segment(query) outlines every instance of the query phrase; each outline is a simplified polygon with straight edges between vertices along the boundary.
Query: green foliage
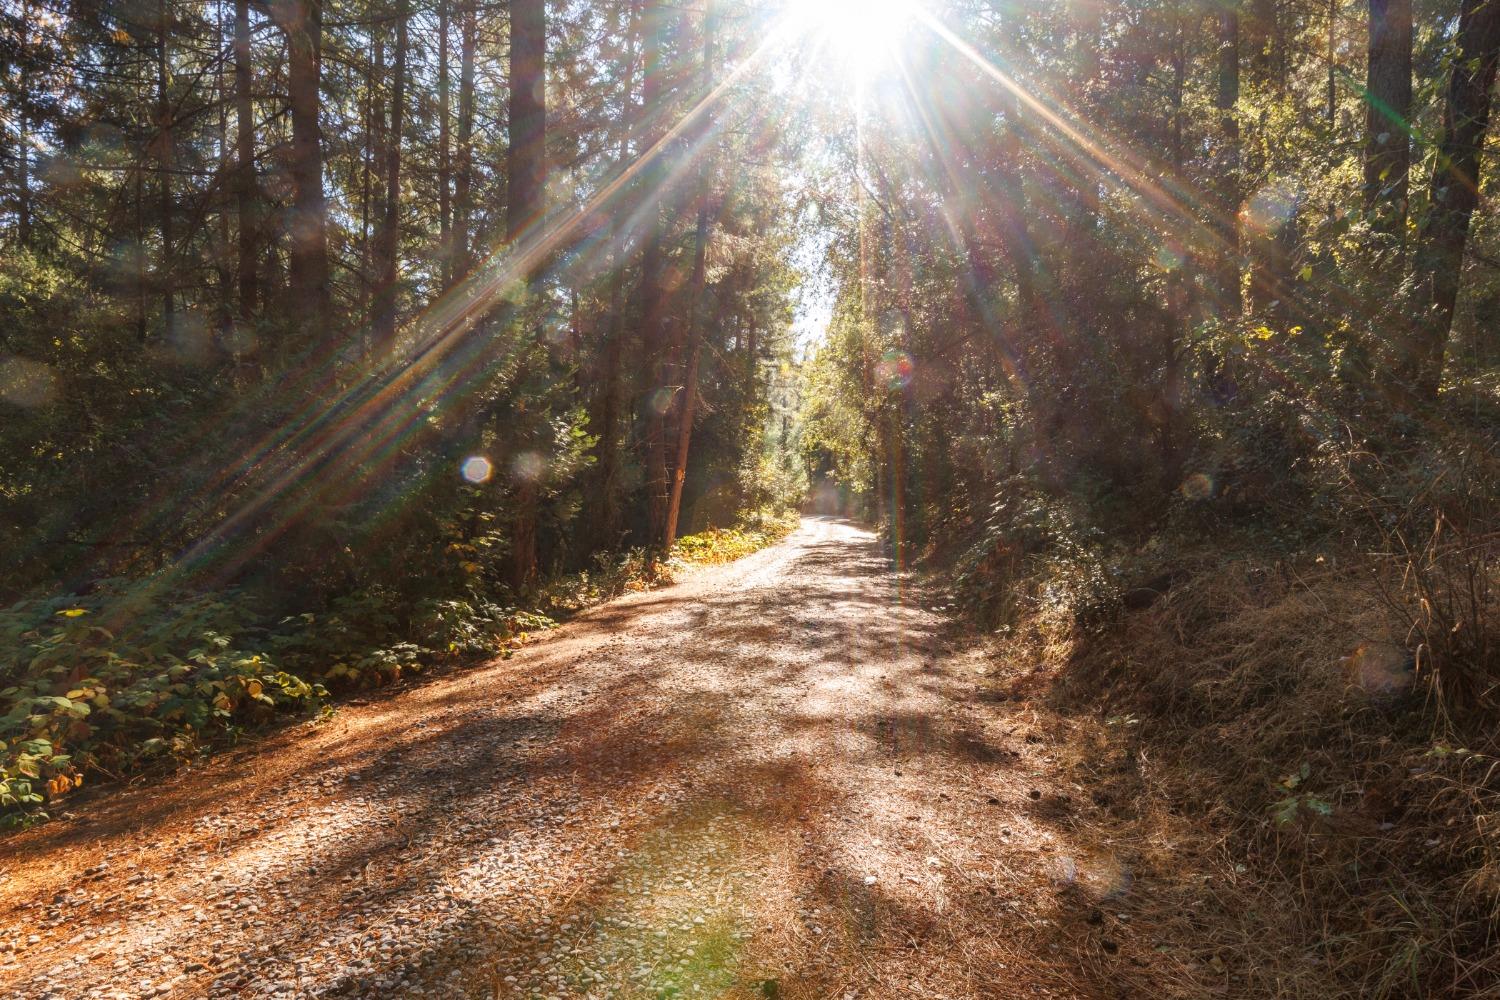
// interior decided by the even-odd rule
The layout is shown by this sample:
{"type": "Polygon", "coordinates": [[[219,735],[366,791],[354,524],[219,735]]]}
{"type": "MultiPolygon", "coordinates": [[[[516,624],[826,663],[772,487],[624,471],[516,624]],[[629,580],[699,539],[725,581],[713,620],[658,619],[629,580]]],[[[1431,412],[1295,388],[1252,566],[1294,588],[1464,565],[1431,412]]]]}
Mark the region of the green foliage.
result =
{"type": "Polygon", "coordinates": [[[772,523],[761,529],[713,529],[677,540],[672,557],[687,565],[715,565],[734,561],[764,548],[780,540],[794,528],[797,522],[795,516],[772,523]]]}
{"type": "Polygon", "coordinates": [[[434,648],[449,656],[509,655],[527,640],[528,635],[552,629],[556,623],[546,615],[498,605],[478,598],[464,600],[436,600],[425,602],[417,611],[415,623],[417,635],[434,648]]]}
{"type": "MultiPolygon", "coordinates": [[[[23,824],[46,818],[48,810],[91,775],[109,777],[187,760],[281,714],[320,712],[332,692],[367,689],[394,683],[440,663],[511,655],[531,637],[556,625],[549,615],[495,602],[471,591],[461,597],[420,599],[381,587],[337,596],[325,609],[267,620],[243,591],[193,596],[112,579],[87,594],[23,600],[0,612],[0,805],[0,823],[23,824]]],[[[680,539],[667,565],[651,560],[640,550],[598,556],[594,570],[554,579],[540,593],[541,606],[565,614],[628,591],[645,589],[670,578],[671,568],[729,562],[776,542],[795,526],[797,517],[781,512],[744,529],[715,529],[680,539]]]]}
{"type": "Polygon", "coordinates": [[[87,773],[110,777],[166,762],[186,760],[282,713],[317,713],[332,691],[368,688],[390,683],[444,660],[510,654],[531,634],[553,627],[548,617],[475,599],[425,601],[405,622],[391,593],[372,592],[341,597],[325,612],[296,615],[268,625],[255,614],[244,594],[232,591],[210,596],[144,592],[114,581],[89,594],[21,601],[0,613],[0,783],[0,816],[15,824],[45,817],[45,808],[82,784],[87,773]]]}
{"type": "Polygon", "coordinates": [[[1285,777],[1279,784],[1279,790],[1288,794],[1270,804],[1268,809],[1275,823],[1281,826],[1286,826],[1308,818],[1329,818],[1333,812],[1333,805],[1325,799],[1298,789],[1311,777],[1310,764],[1303,763],[1299,771],[1285,777]]]}
{"type": "Polygon", "coordinates": [[[316,707],[327,694],[321,686],[278,667],[266,651],[249,648],[256,632],[232,593],[221,598],[174,596],[163,598],[164,614],[143,618],[131,612],[127,595],[98,593],[84,597],[22,601],[0,613],[0,693],[0,806],[22,817],[36,814],[44,799],[58,799],[82,782],[85,771],[113,774],[138,768],[160,757],[189,757],[208,741],[233,737],[243,726],[265,721],[273,712],[316,707]]]}
{"type": "Polygon", "coordinates": [[[871,423],[864,402],[867,398],[859,372],[861,344],[850,322],[841,318],[836,320],[829,337],[803,367],[805,406],[802,416],[805,427],[802,446],[809,468],[832,473],[836,481],[864,494],[874,488],[874,457],[871,452],[871,423]]]}
{"type": "Polygon", "coordinates": [[[1119,579],[1105,556],[1109,551],[1104,534],[1079,516],[1085,505],[1068,503],[1018,476],[1000,483],[984,525],[955,562],[956,597],[972,617],[991,626],[1013,624],[1023,613],[1064,633],[1081,619],[1099,614],[1118,600],[1119,579]]]}

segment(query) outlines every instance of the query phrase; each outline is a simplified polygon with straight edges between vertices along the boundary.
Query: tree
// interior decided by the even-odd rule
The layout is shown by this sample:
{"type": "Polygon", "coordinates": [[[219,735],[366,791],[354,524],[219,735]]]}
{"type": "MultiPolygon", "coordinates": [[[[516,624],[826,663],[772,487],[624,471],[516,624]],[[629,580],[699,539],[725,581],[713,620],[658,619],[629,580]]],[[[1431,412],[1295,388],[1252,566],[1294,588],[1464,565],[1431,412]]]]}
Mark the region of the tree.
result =
{"type": "MultiPolygon", "coordinates": [[[[606,546],[615,544],[620,536],[621,420],[622,364],[627,328],[625,304],[629,234],[625,217],[617,216],[610,224],[611,243],[609,280],[606,294],[607,316],[603,324],[597,428],[598,503],[597,542],[606,546]]],[[[616,140],[616,172],[627,170],[632,156],[632,130],[641,116],[634,96],[640,13],[638,0],[631,0],[619,20],[620,44],[619,119],[622,124],[616,140]]]]}
{"type": "Polygon", "coordinates": [[[169,336],[173,333],[174,303],[173,281],[174,223],[174,206],[172,178],[175,167],[173,98],[170,92],[168,39],[171,26],[172,14],[166,0],[159,0],[155,15],[156,115],[154,145],[160,199],[158,221],[161,242],[160,285],[164,328],[169,336]]]}
{"type": "Polygon", "coordinates": [[[234,29],[233,48],[236,133],[234,186],[236,194],[238,316],[242,322],[249,322],[256,313],[258,296],[257,251],[259,226],[258,197],[255,156],[255,128],[252,90],[253,72],[253,55],[249,16],[249,0],[234,0],[234,29]]]}
{"type": "MultiPolygon", "coordinates": [[[[698,204],[694,240],[694,257],[688,291],[689,314],[685,347],[687,358],[684,382],[678,407],[678,428],[670,492],[663,529],[662,548],[670,553],[676,540],[699,391],[698,383],[702,349],[702,326],[706,309],[706,259],[712,221],[711,206],[713,195],[711,188],[714,166],[709,144],[714,130],[712,113],[705,109],[699,129],[697,199],[698,204]]],[[[700,98],[706,102],[713,91],[716,57],[715,50],[717,26],[714,0],[705,0],[701,27],[702,41],[700,98]]]]}
{"type": "Polygon", "coordinates": [[[465,0],[461,9],[460,46],[460,72],[457,133],[457,169],[454,184],[454,195],[452,233],[454,268],[456,274],[466,274],[473,263],[473,253],[471,229],[473,208],[474,166],[473,134],[475,113],[475,63],[477,44],[477,0],[465,0]]]}
{"type": "Polygon", "coordinates": [[[406,85],[409,42],[409,11],[405,0],[398,0],[394,14],[396,35],[390,99],[389,124],[382,130],[384,162],[383,178],[386,186],[374,255],[377,271],[373,342],[375,357],[383,359],[391,353],[396,339],[399,308],[398,294],[400,238],[401,234],[402,146],[406,99],[406,85]]]}
{"type": "Polygon", "coordinates": [[[1239,230],[1241,153],[1238,108],[1240,97],[1240,52],[1238,0],[1219,0],[1217,23],[1217,45],[1218,49],[1217,88],[1214,105],[1218,111],[1220,135],[1216,167],[1219,172],[1220,195],[1212,228],[1220,244],[1213,249],[1216,262],[1212,275],[1210,307],[1220,315],[1231,319],[1237,317],[1242,309],[1239,230]]]}
{"type": "Polygon", "coordinates": [[[439,236],[437,250],[440,262],[440,285],[445,290],[453,284],[454,247],[452,243],[452,178],[450,66],[451,0],[438,0],[438,39],[437,65],[438,115],[438,142],[439,236]]]}
{"type": "Polygon", "coordinates": [[[1412,0],[1370,0],[1368,49],[1363,198],[1367,210],[1373,212],[1375,225],[1382,231],[1401,236],[1405,230],[1410,162],[1410,122],[1412,91],[1412,0]]]}
{"type": "Polygon", "coordinates": [[[507,241],[512,243],[521,237],[528,224],[539,220],[543,212],[547,179],[545,78],[546,25],[544,0],[511,0],[510,98],[508,166],[507,241]]]}
{"type": "Polygon", "coordinates": [[[1489,121],[1491,95],[1500,58],[1500,4],[1490,0],[1463,0],[1455,42],[1455,52],[1443,111],[1442,132],[1429,191],[1430,205],[1419,227],[1416,273],[1426,312],[1419,318],[1406,374],[1421,397],[1435,397],[1442,377],[1447,342],[1452,328],[1472,216],[1479,202],[1479,184],[1483,145],[1489,121]]]}
{"type": "Polygon", "coordinates": [[[289,100],[291,113],[291,141],[289,175],[292,183],[293,199],[288,228],[291,291],[304,339],[327,334],[332,319],[328,263],[327,215],[323,181],[323,154],[321,122],[322,0],[290,0],[286,5],[277,5],[287,43],[289,100]]]}
{"type": "MultiPolygon", "coordinates": [[[[644,369],[648,379],[642,399],[646,429],[643,439],[647,524],[647,536],[655,547],[665,535],[668,497],[665,450],[666,446],[665,409],[660,395],[666,391],[666,302],[663,288],[664,190],[668,173],[660,157],[646,174],[646,197],[648,202],[645,242],[640,266],[639,297],[642,304],[640,334],[644,369]]],[[[644,73],[642,112],[643,119],[642,138],[643,155],[650,156],[665,137],[668,106],[666,48],[668,18],[665,0],[645,0],[642,18],[644,73]]]]}
{"type": "MultiPolygon", "coordinates": [[[[525,252],[527,229],[544,216],[547,179],[545,86],[546,20],[544,0],[512,0],[511,17],[508,177],[509,193],[506,216],[507,241],[514,252],[525,252]]],[[[519,589],[529,589],[537,576],[537,511],[540,474],[527,469],[519,473],[512,543],[512,584],[519,589]]],[[[528,302],[523,310],[524,337],[529,339],[537,302],[528,302]]],[[[534,296],[542,287],[540,269],[530,268],[524,276],[534,296]]]]}

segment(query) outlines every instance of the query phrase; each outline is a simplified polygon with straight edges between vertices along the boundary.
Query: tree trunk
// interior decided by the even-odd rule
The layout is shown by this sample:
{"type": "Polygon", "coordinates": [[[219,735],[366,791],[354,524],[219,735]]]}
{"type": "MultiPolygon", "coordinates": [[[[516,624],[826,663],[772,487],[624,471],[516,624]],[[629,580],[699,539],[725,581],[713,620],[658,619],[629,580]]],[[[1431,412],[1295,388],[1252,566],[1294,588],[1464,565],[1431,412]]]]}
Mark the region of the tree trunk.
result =
{"type": "Polygon", "coordinates": [[[243,321],[249,321],[254,316],[258,295],[256,258],[258,225],[255,162],[255,127],[253,119],[251,35],[249,21],[249,0],[234,0],[234,62],[236,133],[236,163],[235,182],[237,205],[237,256],[238,314],[243,321]]]}
{"type": "MultiPolygon", "coordinates": [[[[688,362],[684,382],[683,396],[678,413],[678,430],[670,494],[665,515],[662,550],[670,553],[676,539],[698,396],[698,376],[701,353],[705,307],[707,246],[712,222],[710,205],[713,166],[708,143],[713,131],[712,111],[705,109],[701,131],[703,142],[695,144],[700,159],[697,192],[698,207],[695,233],[694,260],[689,289],[689,317],[687,335],[688,362]]],[[[702,29],[703,39],[700,92],[704,100],[712,93],[715,73],[716,13],[714,0],[705,0],[702,29]]]]}
{"type": "Polygon", "coordinates": [[[323,150],[319,118],[320,106],[322,19],[322,0],[291,0],[284,6],[272,6],[281,15],[288,48],[288,78],[292,131],[290,174],[293,191],[293,205],[288,232],[292,313],[298,318],[305,341],[325,334],[331,322],[326,206],[323,185],[323,150]]]}
{"type": "MultiPolygon", "coordinates": [[[[648,204],[640,280],[642,361],[647,380],[644,398],[646,430],[643,440],[648,539],[653,547],[664,537],[668,496],[665,456],[665,419],[666,347],[663,243],[665,239],[663,187],[669,174],[660,156],[652,168],[645,173],[648,204]]],[[[667,26],[667,0],[646,0],[643,12],[644,65],[643,108],[644,122],[642,145],[646,152],[654,148],[664,135],[666,107],[664,51],[667,26]]]]}
{"type": "MultiPolygon", "coordinates": [[[[624,299],[626,271],[625,260],[630,235],[624,213],[617,213],[611,224],[613,249],[608,301],[609,311],[603,348],[603,361],[599,435],[596,451],[600,491],[596,543],[607,550],[620,542],[620,519],[619,498],[621,366],[626,328],[624,299]]],[[[634,100],[634,70],[638,26],[638,3],[633,0],[627,7],[625,28],[625,63],[621,85],[621,127],[618,151],[618,167],[622,171],[628,167],[631,155],[630,126],[637,121],[639,113],[634,100]]]]}
{"type": "Polygon", "coordinates": [[[21,247],[29,249],[32,241],[32,227],[29,168],[30,160],[30,147],[29,123],[26,111],[23,107],[19,112],[16,178],[17,198],[17,233],[21,247]]]}
{"type": "MultiPolygon", "coordinates": [[[[1189,298],[1191,257],[1189,247],[1185,244],[1177,249],[1175,265],[1166,276],[1166,303],[1162,357],[1160,456],[1161,468],[1161,486],[1164,492],[1174,490],[1181,480],[1182,465],[1179,428],[1181,416],[1184,382],[1182,369],[1183,345],[1190,325],[1189,298]]],[[[1185,155],[1183,130],[1184,100],[1187,78],[1187,35],[1185,7],[1187,0],[1178,0],[1174,13],[1174,35],[1171,54],[1172,78],[1171,90],[1170,150],[1174,180],[1181,180],[1185,155]]]]}
{"type": "Polygon", "coordinates": [[[475,57],[477,38],[476,0],[466,0],[462,9],[462,22],[460,32],[460,71],[457,143],[457,166],[454,195],[454,216],[452,237],[455,275],[466,275],[473,264],[470,242],[470,227],[472,214],[473,148],[472,140],[475,97],[475,57]]]}
{"type": "Polygon", "coordinates": [[[400,195],[406,72],[409,43],[409,11],[405,0],[398,0],[393,75],[390,99],[389,127],[385,132],[385,160],[384,177],[386,188],[381,223],[376,235],[376,258],[378,273],[375,291],[374,354],[379,361],[388,358],[394,348],[397,331],[400,227],[400,195]]]}
{"type": "Polygon", "coordinates": [[[1366,209],[1374,214],[1375,226],[1382,231],[1400,236],[1405,230],[1410,159],[1409,120],[1412,92],[1412,47],[1413,29],[1411,0],[1370,0],[1366,109],[1366,134],[1363,195],[1366,209]]]}
{"type": "MultiPolygon", "coordinates": [[[[215,75],[214,99],[217,106],[217,136],[218,166],[215,184],[233,190],[235,174],[234,158],[228,127],[231,99],[230,76],[233,64],[221,62],[215,75]]],[[[234,282],[230,267],[232,235],[230,212],[226,202],[218,206],[219,239],[214,254],[214,264],[219,283],[219,312],[217,327],[222,331],[226,330],[235,310],[234,282]]],[[[215,40],[221,51],[233,52],[233,39],[227,39],[224,12],[225,0],[215,0],[215,40]]]]}
{"type": "Polygon", "coordinates": [[[452,165],[451,161],[449,37],[451,0],[438,0],[438,137],[439,249],[440,287],[445,290],[453,284],[453,253],[451,227],[451,203],[452,165]]]}
{"type": "Polygon", "coordinates": [[[1215,104],[1220,113],[1220,147],[1217,165],[1222,186],[1216,227],[1220,245],[1213,248],[1216,258],[1211,305],[1219,316],[1231,319],[1239,316],[1243,308],[1240,284],[1240,249],[1238,217],[1240,205],[1240,173],[1241,165],[1240,130],[1236,107],[1240,92],[1240,57],[1238,0],[1226,0],[1218,14],[1218,87],[1215,104]]]}
{"type": "Polygon", "coordinates": [[[1490,110],[1490,97],[1500,56],[1500,4],[1492,0],[1463,0],[1455,43],[1457,48],[1443,113],[1443,134],[1431,183],[1430,206],[1418,233],[1417,283],[1428,309],[1419,319],[1409,362],[1409,376],[1420,396],[1433,399],[1439,387],[1456,304],[1471,219],[1477,204],[1482,151],[1490,110]]]}
{"type": "Polygon", "coordinates": [[[156,161],[158,166],[159,228],[162,245],[159,283],[162,296],[164,329],[170,337],[174,327],[173,257],[175,243],[172,174],[174,166],[174,125],[170,91],[168,37],[171,15],[167,3],[163,0],[158,4],[156,57],[157,109],[156,161]]]}
{"type": "Polygon", "coordinates": [[[545,156],[545,0],[511,0],[509,135],[507,178],[509,195],[507,206],[507,242],[514,242],[543,212],[547,170],[545,156]]]}
{"type": "Polygon", "coordinates": [[[148,300],[147,255],[145,243],[145,183],[146,163],[143,155],[135,171],[134,197],[135,299],[135,323],[138,342],[144,344],[148,338],[148,300]]]}
{"type": "MultiPolygon", "coordinates": [[[[507,225],[507,241],[513,249],[531,226],[544,215],[547,178],[546,141],[545,68],[546,38],[545,0],[511,0],[511,23],[507,225]]],[[[518,484],[516,496],[517,514],[512,550],[512,584],[519,590],[527,590],[537,579],[537,524],[539,513],[539,485],[533,476],[524,476],[518,484]]],[[[529,287],[536,288],[542,275],[539,267],[534,267],[524,276],[529,287]]],[[[520,336],[530,338],[529,319],[525,320],[528,329],[520,336]]],[[[522,315],[528,317],[532,310],[529,302],[522,315]]]]}
{"type": "Polygon", "coordinates": [[[365,62],[364,147],[362,153],[360,197],[360,263],[359,270],[360,296],[358,313],[361,323],[368,323],[372,319],[374,278],[373,273],[372,209],[383,153],[380,144],[385,112],[381,95],[380,70],[384,65],[384,48],[379,29],[372,27],[365,62]]]}
{"type": "MultiPolygon", "coordinates": [[[[701,332],[693,330],[689,347],[689,356],[679,418],[670,496],[667,510],[662,544],[664,552],[670,552],[677,539],[677,532],[691,443],[692,432],[698,399],[698,378],[702,346],[701,332]]],[[[701,276],[695,276],[694,282],[701,296],[701,276]]]]}

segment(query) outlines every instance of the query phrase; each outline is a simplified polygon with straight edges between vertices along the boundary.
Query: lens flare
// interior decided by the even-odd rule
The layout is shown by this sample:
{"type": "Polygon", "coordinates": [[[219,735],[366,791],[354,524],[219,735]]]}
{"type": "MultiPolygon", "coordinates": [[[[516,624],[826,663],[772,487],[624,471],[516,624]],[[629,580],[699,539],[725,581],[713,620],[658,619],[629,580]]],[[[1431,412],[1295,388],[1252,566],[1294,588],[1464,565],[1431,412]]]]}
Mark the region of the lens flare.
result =
{"type": "Polygon", "coordinates": [[[33,408],[44,406],[54,401],[58,394],[58,380],[50,365],[17,356],[0,356],[0,399],[18,407],[33,408]]]}
{"type": "Polygon", "coordinates": [[[649,398],[648,404],[656,415],[665,415],[671,408],[676,394],[674,389],[663,387],[653,392],[649,398]]]}
{"type": "Polygon", "coordinates": [[[1191,474],[1185,479],[1180,488],[1181,493],[1187,500],[1200,501],[1209,499],[1214,495],[1215,489],[1214,481],[1209,475],[1200,472],[1191,474]]]}
{"type": "Polygon", "coordinates": [[[461,475],[467,482],[477,485],[487,482],[493,476],[493,466],[489,459],[482,456],[473,456],[463,462],[461,468],[461,475]]]}
{"type": "Polygon", "coordinates": [[[517,455],[512,462],[512,473],[516,479],[527,482],[534,482],[540,479],[546,468],[546,459],[540,454],[533,451],[526,451],[517,455]]]}
{"type": "Polygon", "coordinates": [[[886,352],[877,366],[877,375],[893,389],[906,389],[911,383],[915,367],[912,357],[903,351],[893,349],[886,352]]]}

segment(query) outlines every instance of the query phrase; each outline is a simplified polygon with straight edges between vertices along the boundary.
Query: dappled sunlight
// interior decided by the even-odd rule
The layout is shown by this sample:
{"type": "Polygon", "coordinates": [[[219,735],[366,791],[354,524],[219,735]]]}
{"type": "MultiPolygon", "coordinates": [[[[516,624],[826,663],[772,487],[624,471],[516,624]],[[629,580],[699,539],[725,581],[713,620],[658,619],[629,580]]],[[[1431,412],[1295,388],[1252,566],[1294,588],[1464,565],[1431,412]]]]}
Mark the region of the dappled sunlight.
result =
{"type": "Polygon", "coordinates": [[[482,1000],[734,1000],[1490,996],[1500,981],[1500,735],[1500,266],[1492,105],[1500,57],[1500,0],[1421,5],[970,0],[393,0],[56,5],[0,0],[0,969],[0,993],[28,1000],[467,998],[482,1000]]]}
{"type": "MultiPolygon", "coordinates": [[[[1123,876],[1069,846],[1052,820],[1012,812],[993,830],[995,811],[1028,808],[1019,757],[999,732],[953,699],[966,681],[943,664],[943,623],[899,595],[886,559],[866,532],[832,521],[810,521],[788,544],[688,580],[684,593],[641,594],[595,610],[516,657],[480,671],[424,680],[394,699],[357,707],[170,782],[160,795],[124,795],[102,810],[92,835],[109,883],[141,870],[147,878],[96,916],[97,939],[122,955],[168,942],[178,963],[163,963],[163,977],[208,988],[310,983],[314,964],[328,996],[435,990],[450,996],[574,996],[598,987],[618,996],[821,996],[837,985],[877,994],[912,977],[938,991],[1009,974],[974,933],[1008,917],[989,908],[970,916],[1013,852],[1057,851],[1026,866],[1026,891],[1074,882],[1102,898],[1123,876]],[[206,920],[275,946],[232,964],[191,942],[206,920]],[[174,868],[129,847],[145,827],[173,846],[174,868]],[[144,923],[140,917],[181,898],[182,910],[144,923]],[[965,958],[929,950],[964,939],[965,958]],[[908,951],[911,934],[931,935],[928,951],[908,951]]],[[[29,837],[27,875],[4,884],[6,909],[82,879],[61,839],[29,837]]]]}

